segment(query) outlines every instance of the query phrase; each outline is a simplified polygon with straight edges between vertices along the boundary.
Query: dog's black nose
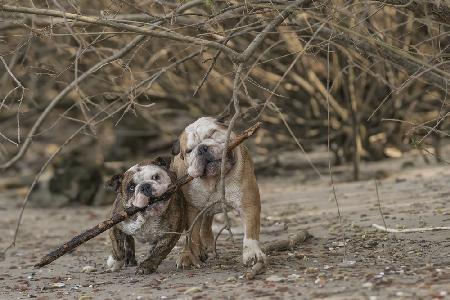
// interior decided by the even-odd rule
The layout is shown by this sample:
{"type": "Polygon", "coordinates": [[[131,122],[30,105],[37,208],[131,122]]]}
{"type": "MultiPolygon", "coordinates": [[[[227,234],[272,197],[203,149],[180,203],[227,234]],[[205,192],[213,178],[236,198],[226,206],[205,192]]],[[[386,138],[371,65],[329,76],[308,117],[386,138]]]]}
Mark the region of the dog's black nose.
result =
{"type": "Polygon", "coordinates": [[[140,192],[144,194],[147,197],[151,197],[152,195],[152,187],[150,183],[145,183],[140,186],[140,192]]]}
{"type": "Polygon", "coordinates": [[[201,155],[202,155],[206,154],[208,150],[208,146],[203,144],[201,145],[199,145],[197,149],[198,154],[201,155]]]}

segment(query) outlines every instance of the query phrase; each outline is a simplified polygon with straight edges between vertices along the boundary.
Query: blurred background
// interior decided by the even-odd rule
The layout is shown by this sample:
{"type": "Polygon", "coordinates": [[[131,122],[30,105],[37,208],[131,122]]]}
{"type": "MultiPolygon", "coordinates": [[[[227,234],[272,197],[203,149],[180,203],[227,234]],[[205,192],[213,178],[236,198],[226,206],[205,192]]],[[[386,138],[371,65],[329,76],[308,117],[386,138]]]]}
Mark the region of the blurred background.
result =
{"type": "Polygon", "coordinates": [[[450,76],[450,3],[446,1],[433,2],[414,0],[350,1],[121,1],[34,0],[30,1],[3,1],[0,11],[0,189],[24,186],[24,194],[41,170],[42,174],[31,196],[32,203],[42,206],[58,206],[80,204],[97,205],[110,203],[114,198],[104,192],[103,183],[106,178],[127,168],[140,160],[170,153],[171,146],[186,125],[199,117],[233,114],[232,97],[233,83],[238,61],[216,45],[220,45],[239,53],[243,52],[271,21],[289,8],[290,15],[279,25],[269,30],[261,43],[244,63],[238,92],[241,114],[235,130],[240,131],[260,120],[264,126],[247,144],[253,153],[258,176],[288,176],[302,172],[304,180],[328,175],[329,161],[335,169],[340,165],[351,165],[343,180],[362,180],[374,175],[362,172],[360,164],[404,155],[407,151],[418,151],[426,163],[447,163],[440,150],[448,134],[447,101],[450,76]]]}

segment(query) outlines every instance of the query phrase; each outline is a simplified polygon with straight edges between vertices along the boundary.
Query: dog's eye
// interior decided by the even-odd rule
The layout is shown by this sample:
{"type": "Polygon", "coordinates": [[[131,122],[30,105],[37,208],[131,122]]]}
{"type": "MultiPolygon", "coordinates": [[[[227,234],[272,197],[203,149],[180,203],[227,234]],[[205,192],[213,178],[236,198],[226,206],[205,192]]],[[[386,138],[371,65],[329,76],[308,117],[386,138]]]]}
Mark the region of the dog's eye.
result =
{"type": "Polygon", "coordinates": [[[192,152],[192,149],[190,149],[185,152],[188,154],[192,152]]]}
{"type": "Polygon", "coordinates": [[[127,191],[130,193],[134,193],[135,189],[135,185],[134,183],[130,183],[128,186],[127,191]]]}
{"type": "Polygon", "coordinates": [[[160,179],[160,178],[159,174],[156,174],[152,176],[151,179],[156,181],[160,179]]]}

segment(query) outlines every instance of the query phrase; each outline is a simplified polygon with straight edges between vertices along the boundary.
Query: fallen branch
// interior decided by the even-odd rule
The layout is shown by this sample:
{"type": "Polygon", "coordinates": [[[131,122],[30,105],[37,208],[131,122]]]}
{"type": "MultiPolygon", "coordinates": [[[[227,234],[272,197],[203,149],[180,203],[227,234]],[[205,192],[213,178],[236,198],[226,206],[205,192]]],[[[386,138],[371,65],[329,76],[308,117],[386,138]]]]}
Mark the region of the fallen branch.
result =
{"type": "Polygon", "coordinates": [[[301,243],[307,240],[313,236],[306,230],[301,230],[292,237],[285,240],[282,240],[270,242],[265,244],[262,248],[263,251],[267,254],[274,252],[284,251],[291,250],[295,248],[301,243]]]}
{"type": "MultiPolygon", "coordinates": [[[[129,217],[141,211],[144,211],[147,207],[140,208],[132,206],[121,212],[112,216],[111,218],[103,222],[80,234],[48,254],[41,259],[40,262],[35,265],[36,268],[40,268],[48,264],[74,249],[80,245],[93,238],[103,232],[111,228],[115,225],[125,220],[129,217]]],[[[186,175],[178,179],[176,183],[171,185],[163,195],[150,199],[149,205],[168,199],[181,186],[191,181],[193,179],[190,175],[186,175]]],[[[260,127],[262,123],[258,122],[231,141],[228,147],[228,152],[232,150],[242,143],[245,140],[252,136],[260,127]]]]}
{"type": "Polygon", "coordinates": [[[395,233],[409,233],[418,232],[433,231],[446,230],[450,230],[450,227],[446,226],[442,227],[429,227],[417,228],[397,229],[385,227],[377,224],[372,224],[373,227],[379,230],[384,232],[395,233]]]}

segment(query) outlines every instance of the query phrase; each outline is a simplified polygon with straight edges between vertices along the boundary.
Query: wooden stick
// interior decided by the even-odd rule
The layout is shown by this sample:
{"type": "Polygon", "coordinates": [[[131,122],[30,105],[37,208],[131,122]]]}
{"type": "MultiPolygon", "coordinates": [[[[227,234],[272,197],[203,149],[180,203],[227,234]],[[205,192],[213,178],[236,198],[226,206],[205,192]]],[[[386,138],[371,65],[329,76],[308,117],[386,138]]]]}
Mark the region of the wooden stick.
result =
{"type": "MultiPolygon", "coordinates": [[[[132,206],[119,213],[114,215],[109,219],[95,226],[76,236],[56,249],[44,256],[34,267],[40,268],[50,263],[84,243],[121,222],[140,211],[144,211],[147,207],[138,208],[138,207],[132,206]]],[[[149,205],[166,200],[183,185],[194,179],[190,175],[185,175],[177,180],[176,184],[172,184],[164,194],[158,197],[150,198],[149,205]]],[[[250,137],[260,128],[262,123],[259,122],[254,125],[243,132],[231,141],[227,149],[228,153],[232,150],[242,143],[242,142],[250,137]]]]}
{"type": "Polygon", "coordinates": [[[304,242],[313,236],[308,231],[304,230],[301,230],[294,235],[294,236],[289,238],[285,240],[282,240],[270,242],[263,245],[263,251],[266,253],[291,250],[297,247],[300,243],[304,242]]]}
{"type": "Polygon", "coordinates": [[[381,231],[392,233],[409,233],[418,232],[433,231],[446,230],[450,230],[450,227],[446,226],[442,227],[430,227],[414,228],[398,229],[381,226],[377,224],[372,224],[373,227],[381,231]]]}

